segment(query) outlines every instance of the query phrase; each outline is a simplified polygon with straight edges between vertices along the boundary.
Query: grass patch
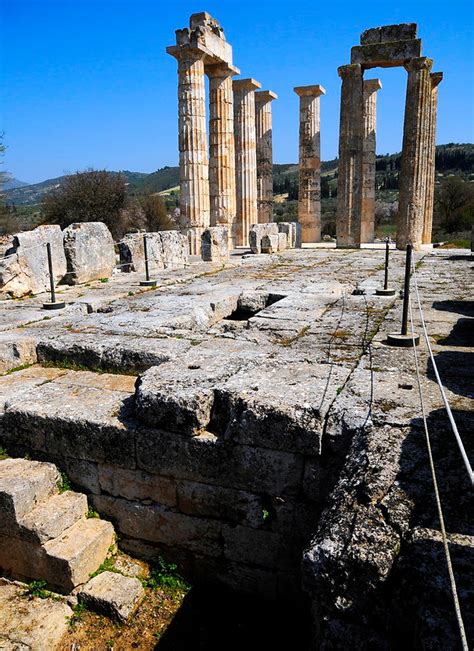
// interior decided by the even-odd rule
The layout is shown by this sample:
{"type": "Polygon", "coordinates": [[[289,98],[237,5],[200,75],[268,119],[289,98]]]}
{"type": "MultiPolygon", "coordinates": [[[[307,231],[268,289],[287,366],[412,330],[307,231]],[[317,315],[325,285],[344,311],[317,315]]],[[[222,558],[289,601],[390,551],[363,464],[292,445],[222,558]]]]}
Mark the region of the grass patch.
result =
{"type": "MultiPolygon", "coordinates": [[[[115,567],[115,558],[111,556],[106,558],[96,571],[90,574],[91,579],[100,574],[107,571],[121,574],[115,567]]],[[[97,515],[92,517],[98,517],[97,515]]]]}
{"type": "Polygon", "coordinates": [[[0,461],[3,460],[10,458],[10,456],[7,451],[6,449],[1,446],[0,447],[0,461]]]}
{"type": "Polygon", "coordinates": [[[107,278],[103,277],[105,278],[101,278],[98,280],[102,283],[107,283],[109,282],[109,278],[107,278]]]}
{"type": "Polygon", "coordinates": [[[73,628],[79,623],[81,622],[84,616],[87,612],[87,607],[83,603],[79,603],[72,607],[73,614],[69,617],[67,619],[69,626],[73,628]]]}
{"type": "Polygon", "coordinates": [[[46,589],[47,583],[43,580],[38,580],[30,582],[27,589],[22,596],[30,598],[31,599],[36,597],[37,598],[45,599],[51,597],[51,592],[46,589]]]}
{"type": "Polygon", "coordinates": [[[284,347],[288,347],[292,345],[296,341],[302,337],[306,335],[310,328],[310,325],[306,325],[297,333],[293,336],[283,337],[285,336],[278,336],[273,342],[284,347]]]}
{"type": "Polygon", "coordinates": [[[91,519],[100,519],[100,514],[99,516],[98,512],[91,508],[89,508],[86,515],[86,518],[91,519]]]}
{"type": "Polygon", "coordinates": [[[187,592],[191,586],[181,577],[177,571],[177,566],[164,560],[162,557],[158,557],[150,567],[150,573],[148,577],[142,580],[142,583],[145,588],[158,589],[159,588],[174,592],[179,590],[187,592]]]}
{"type": "Polygon", "coordinates": [[[439,248],[446,249],[459,248],[466,249],[470,249],[470,241],[467,239],[458,239],[447,242],[446,242],[439,247],[439,248]]]}
{"type": "Polygon", "coordinates": [[[27,364],[20,365],[9,370],[2,375],[9,375],[19,371],[24,370],[31,367],[33,365],[29,363],[25,363],[27,364]]]}
{"type": "Polygon", "coordinates": [[[57,487],[58,489],[60,494],[61,494],[67,491],[71,490],[70,480],[69,479],[65,472],[61,471],[60,472],[61,477],[60,479],[57,483],[57,487]]]}

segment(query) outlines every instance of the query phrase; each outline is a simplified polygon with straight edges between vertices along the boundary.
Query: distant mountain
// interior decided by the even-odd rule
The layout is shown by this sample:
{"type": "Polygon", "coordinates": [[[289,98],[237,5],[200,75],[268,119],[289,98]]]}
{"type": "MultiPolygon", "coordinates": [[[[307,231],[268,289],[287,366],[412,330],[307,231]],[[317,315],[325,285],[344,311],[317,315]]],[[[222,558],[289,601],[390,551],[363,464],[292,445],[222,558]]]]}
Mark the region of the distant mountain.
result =
{"type": "Polygon", "coordinates": [[[15,178],[11,176],[7,176],[5,180],[2,185],[3,190],[5,191],[23,187],[29,185],[29,184],[15,178]]]}
{"type": "MultiPolygon", "coordinates": [[[[125,171],[120,172],[126,177],[129,194],[158,193],[179,187],[179,168],[166,166],[150,174],[137,172],[125,171]]],[[[444,172],[461,173],[469,175],[474,174],[474,144],[451,144],[436,146],[436,166],[438,172],[444,172]]],[[[47,193],[60,186],[66,177],[62,176],[35,184],[28,185],[14,179],[16,186],[9,189],[5,188],[5,198],[8,203],[20,206],[34,206],[40,204],[47,193]]],[[[298,165],[294,163],[278,164],[273,165],[275,192],[288,192],[290,186],[295,185],[298,173],[298,165]]],[[[400,153],[396,154],[377,156],[376,165],[378,174],[388,175],[393,174],[399,169],[400,161],[400,153]]],[[[322,175],[333,175],[337,171],[338,159],[321,162],[322,175]]],[[[109,172],[113,175],[118,172],[109,172]]]]}

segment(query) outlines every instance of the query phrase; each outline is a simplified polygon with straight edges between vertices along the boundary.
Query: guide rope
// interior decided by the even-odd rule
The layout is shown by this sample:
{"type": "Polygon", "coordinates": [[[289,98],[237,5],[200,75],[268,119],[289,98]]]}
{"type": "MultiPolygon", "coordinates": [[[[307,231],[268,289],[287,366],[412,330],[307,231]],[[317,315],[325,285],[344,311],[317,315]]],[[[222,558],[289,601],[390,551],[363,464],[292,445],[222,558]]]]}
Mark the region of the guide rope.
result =
{"type": "Polygon", "coordinates": [[[456,617],[461,639],[463,651],[469,651],[469,650],[459,599],[446,532],[444,518],[438,485],[431,444],[422,390],[417,350],[414,334],[413,317],[411,303],[409,299],[409,313],[416,373],[424,430],[426,444],[428,452],[430,468],[431,472],[442,537],[444,550],[447,564],[451,590],[453,599],[456,617]]]}
{"type": "Polygon", "coordinates": [[[474,473],[465,449],[462,439],[460,435],[444,390],[433,353],[429,338],[423,313],[417,281],[415,265],[412,264],[412,270],[415,290],[422,328],[429,353],[432,365],[438,385],[448,416],[452,428],[462,457],[471,482],[471,486],[474,486],[474,473]]]}

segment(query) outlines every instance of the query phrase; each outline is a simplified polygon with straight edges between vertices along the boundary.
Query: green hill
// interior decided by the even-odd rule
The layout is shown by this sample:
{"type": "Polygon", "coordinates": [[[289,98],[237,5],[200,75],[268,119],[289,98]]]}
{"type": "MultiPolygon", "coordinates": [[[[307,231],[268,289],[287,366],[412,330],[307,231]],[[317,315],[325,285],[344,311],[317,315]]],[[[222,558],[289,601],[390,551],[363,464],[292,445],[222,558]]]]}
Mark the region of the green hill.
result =
{"type": "MultiPolygon", "coordinates": [[[[449,144],[436,147],[436,167],[438,174],[455,173],[469,178],[474,175],[474,144],[449,144]]],[[[150,174],[137,172],[125,171],[120,172],[126,177],[130,195],[163,192],[179,185],[179,168],[166,166],[150,174]]],[[[60,185],[66,177],[59,177],[39,183],[5,190],[5,199],[8,204],[27,207],[39,206],[46,194],[60,185]]],[[[396,190],[398,186],[398,176],[401,155],[399,153],[376,156],[377,188],[388,190],[396,190]]],[[[298,165],[294,163],[274,164],[274,190],[276,194],[288,194],[290,199],[297,199],[298,165]]],[[[323,181],[323,196],[332,194],[337,184],[337,158],[329,161],[323,161],[321,165],[323,181]]]]}

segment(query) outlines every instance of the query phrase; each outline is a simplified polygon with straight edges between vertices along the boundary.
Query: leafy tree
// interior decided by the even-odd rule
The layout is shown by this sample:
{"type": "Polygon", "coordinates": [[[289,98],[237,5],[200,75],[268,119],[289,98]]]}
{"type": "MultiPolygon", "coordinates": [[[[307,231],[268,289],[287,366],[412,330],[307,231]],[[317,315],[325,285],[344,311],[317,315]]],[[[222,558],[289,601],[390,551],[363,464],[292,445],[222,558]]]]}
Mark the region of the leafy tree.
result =
{"type": "Polygon", "coordinates": [[[145,227],[147,231],[153,231],[172,230],[175,226],[167,213],[166,205],[160,195],[156,194],[149,194],[140,199],[140,204],[144,214],[145,222],[145,227]]]}
{"type": "Polygon", "coordinates": [[[457,176],[449,176],[443,180],[436,193],[436,212],[440,226],[448,233],[458,232],[470,228],[474,221],[474,189],[473,184],[457,176]]]}
{"type": "Polygon", "coordinates": [[[67,176],[58,188],[47,194],[42,203],[43,222],[59,224],[63,228],[75,222],[98,221],[104,222],[109,228],[115,237],[122,235],[123,225],[121,218],[121,213],[127,204],[127,197],[125,177],[120,174],[110,173],[104,170],[91,170],[80,172],[67,176]]]}

